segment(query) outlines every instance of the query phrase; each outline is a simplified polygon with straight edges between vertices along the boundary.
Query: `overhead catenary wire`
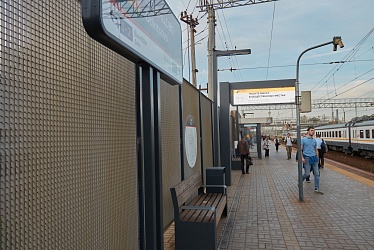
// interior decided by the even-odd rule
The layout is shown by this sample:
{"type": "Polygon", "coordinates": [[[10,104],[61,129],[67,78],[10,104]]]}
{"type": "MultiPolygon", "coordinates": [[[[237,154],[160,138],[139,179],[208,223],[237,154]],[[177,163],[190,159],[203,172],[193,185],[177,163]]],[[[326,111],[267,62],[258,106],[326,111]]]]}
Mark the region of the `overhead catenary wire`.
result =
{"type": "MultiPolygon", "coordinates": [[[[230,45],[231,43],[231,48],[234,49],[234,48],[231,37],[230,32],[228,28],[227,22],[225,16],[223,9],[222,12],[223,18],[226,28],[229,39],[230,45]]],[[[234,55],[233,59],[234,57],[234,65],[236,62],[236,67],[239,68],[239,66],[237,58],[234,55]]],[[[242,76],[240,71],[239,70],[239,75],[241,80],[243,80],[242,76]]]]}
{"type": "MultiPolygon", "coordinates": [[[[369,82],[374,79],[374,77],[371,78],[357,85],[352,87],[347,90],[340,93],[333,97],[335,97],[341,95],[347,92],[360,86],[368,82],[369,82]]],[[[328,98],[331,99],[333,98],[328,98]]]]}
{"type": "MultiPolygon", "coordinates": [[[[342,61],[350,61],[359,50],[361,47],[372,33],[373,33],[374,29],[373,27],[360,41],[351,51],[349,51],[347,55],[343,57],[342,61]]],[[[327,81],[332,77],[332,74],[336,73],[340,68],[344,66],[345,65],[337,65],[327,73],[327,74],[310,90],[315,92],[319,90],[324,82],[324,79],[327,78],[326,82],[327,81]]]]}
{"type": "MultiPolygon", "coordinates": [[[[344,61],[328,62],[312,63],[308,63],[300,64],[300,66],[305,66],[322,65],[331,64],[346,63],[359,62],[363,62],[374,61],[374,59],[367,59],[369,60],[364,60],[348,61],[344,61]]],[[[259,66],[257,67],[247,67],[231,69],[221,69],[220,71],[230,70],[234,70],[238,71],[243,70],[249,70],[264,69],[269,68],[266,66],[259,66]]],[[[296,65],[295,64],[292,64],[288,65],[279,65],[269,66],[270,69],[271,68],[279,68],[292,67],[296,67],[296,65]]]]}
{"type": "MultiPolygon", "coordinates": [[[[338,90],[344,87],[350,83],[367,74],[373,71],[374,69],[373,67],[372,69],[371,69],[360,75],[349,81],[341,86],[336,90],[338,90]]],[[[330,94],[328,90],[327,91],[327,95],[323,96],[322,98],[323,98],[329,95],[330,94]]]]}
{"type": "MultiPolygon", "coordinates": [[[[225,42],[224,43],[220,34],[219,29],[217,29],[217,34],[218,34],[223,47],[227,49],[228,49],[227,44],[227,39],[224,31],[222,26],[221,19],[218,13],[218,10],[216,13],[217,19],[219,23],[219,27],[221,28],[222,32],[225,42]]],[[[233,62],[231,61],[231,57],[227,57],[227,59],[231,67],[232,68],[233,68],[233,64],[232,64],[233,62]]],[[[236,73],[234,71],[234,76],[236,80],[240,80],[239,79],[236,73]]]]}
{"type": "Polygon", "coordinates": [[[272,43],[273,31],[275,15],[275,8],[276,10],[275,6],[276,2],[274,2],[273,12],[272,17],[271,34],[270,37],[269,48],[267,64],[268,68],[267,66],[266,76],[266,80],[268,79],[269,67],[271,52],[272,43]]]}

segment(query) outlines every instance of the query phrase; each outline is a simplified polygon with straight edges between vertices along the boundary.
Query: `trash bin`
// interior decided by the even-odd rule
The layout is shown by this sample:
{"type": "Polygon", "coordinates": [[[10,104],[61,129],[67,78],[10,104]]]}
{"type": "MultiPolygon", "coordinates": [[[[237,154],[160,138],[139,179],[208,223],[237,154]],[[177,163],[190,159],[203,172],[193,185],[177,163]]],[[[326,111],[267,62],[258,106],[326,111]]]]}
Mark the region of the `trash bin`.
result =
{"type": "MultiPolygon", "coordinates": [[[[206,185],[225,185],[225,167],[209,167],[207,168],[206,169],[206,185]]],[[[209,193],[224,193],[224,188],[216,187],[207,187],[206,190],[209,193]]]]}

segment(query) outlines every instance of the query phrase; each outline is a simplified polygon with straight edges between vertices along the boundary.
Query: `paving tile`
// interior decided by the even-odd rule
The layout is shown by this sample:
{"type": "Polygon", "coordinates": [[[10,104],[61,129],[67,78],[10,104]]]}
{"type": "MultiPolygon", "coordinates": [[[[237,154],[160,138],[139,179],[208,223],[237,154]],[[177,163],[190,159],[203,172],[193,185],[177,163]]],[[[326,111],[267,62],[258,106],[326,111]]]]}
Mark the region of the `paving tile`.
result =
{"type": "MultiPolygon", "coordinates": [[[[254,164],[250,169],[250,175],[243,176],[240,171],[232,171],[232,186],[228,187],[229,207],[237,197],[238,203],[235,209],[231,208],[229,213],[233,213],[232,230],[225,230],[225,224],[228,220],[221,220],[219,225],[222,229],[222,233],[217,234],[218,242],[222,236],[228,234],[224,249],[359,249],[374,249],[374,193],[374,189],[358,181],[334,171],[327,166],[323,170],[321,177],[321,188],[325,191],[324,195],[314,194],[314,185],[304,183],[304,196],[305,202],[298,202],[297,169],[296,161],[287,161],[283,153],[274,154],[270,153],[271,157],[265,160],[254,159],[254,164]]],[[[165,236],[165,249],[171,250],[174,245],[172,236],[174,227],[165,236]]]]}

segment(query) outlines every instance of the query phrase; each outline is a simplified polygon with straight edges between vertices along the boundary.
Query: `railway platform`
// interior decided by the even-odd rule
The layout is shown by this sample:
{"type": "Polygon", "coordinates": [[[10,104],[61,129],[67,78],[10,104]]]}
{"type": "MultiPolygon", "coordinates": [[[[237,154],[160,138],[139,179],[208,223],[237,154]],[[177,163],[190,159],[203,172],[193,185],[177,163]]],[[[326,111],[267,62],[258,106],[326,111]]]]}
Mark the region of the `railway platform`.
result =
{"type": "MultiPolygon", "coordinates": [[[[313,176],[310,183],[304,182],[304,202],[298,202],[297,165],[294,152],[291,160],[287,160],[286,150],[281,146],[277,154],[272,144],[269,158],[254,159],[254,165],[250,167],[250,174],[243,174],[238,170],[234,170],[232,174],[232,185],[228,187],[229,207],[228,217],[221,219],[217,233],[219,249],[340,249],[374,249],[374,181],[370,179],[339,168],[330,160],[321,171],[321,182],[320,187],[324,195],[314,193],[313,176]]],[[[165,249],[169,250],[174,249],[174,229],[172,224],[164,234],[165,249]]]]}

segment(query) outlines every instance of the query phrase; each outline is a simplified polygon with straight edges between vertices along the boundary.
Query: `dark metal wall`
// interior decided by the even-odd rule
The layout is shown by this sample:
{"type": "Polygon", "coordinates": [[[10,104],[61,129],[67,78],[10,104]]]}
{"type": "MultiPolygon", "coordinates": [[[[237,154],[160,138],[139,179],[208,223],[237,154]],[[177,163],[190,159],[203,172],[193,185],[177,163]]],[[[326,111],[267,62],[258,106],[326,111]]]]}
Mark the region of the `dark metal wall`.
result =
{"type": "Polygon", "coordinates": [[[138,217],[135,94],[135,68],[133,64],[95,42],[87,36],[81,22],[80,4],[76,1],[49,1],[45,0],[31,1],[0,1],[0,166],[1,249],[138,249],[138,217]]]}
{"type": "Polygon", "coordinates": [[[161,133],[162,147],[162,181],[163,219],[163,225],[165,229],[174,219],[173,208],[170,191],[170,187],[173,187],[181,181],[180,140],[179,111],[179,86],[173,86],[162,80],[161,83],[161,125],[162,129],[161,133]]]}

